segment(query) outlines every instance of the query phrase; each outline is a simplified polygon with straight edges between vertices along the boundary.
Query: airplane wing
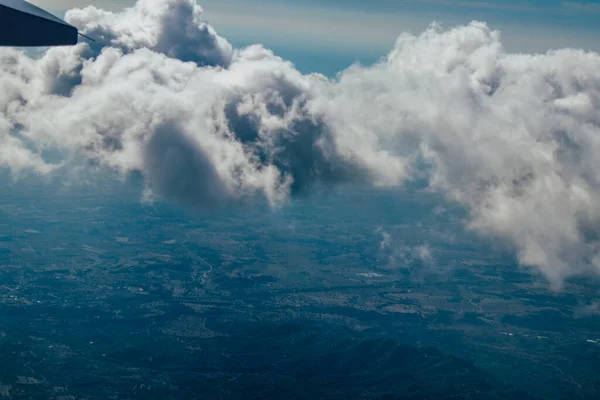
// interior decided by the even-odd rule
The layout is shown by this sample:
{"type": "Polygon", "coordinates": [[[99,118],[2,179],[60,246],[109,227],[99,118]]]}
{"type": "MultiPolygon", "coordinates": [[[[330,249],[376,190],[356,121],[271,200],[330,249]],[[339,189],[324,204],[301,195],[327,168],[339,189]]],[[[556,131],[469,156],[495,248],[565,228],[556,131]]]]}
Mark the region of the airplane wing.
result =
{"type": "Polygon", "coordinates": [[[73,26],[36,6],[23,0],[0,0],[0,46],[13,46],[17,47],[36,46],[50,46],[73,45],[78,43],[78,30],[73,26]]]}

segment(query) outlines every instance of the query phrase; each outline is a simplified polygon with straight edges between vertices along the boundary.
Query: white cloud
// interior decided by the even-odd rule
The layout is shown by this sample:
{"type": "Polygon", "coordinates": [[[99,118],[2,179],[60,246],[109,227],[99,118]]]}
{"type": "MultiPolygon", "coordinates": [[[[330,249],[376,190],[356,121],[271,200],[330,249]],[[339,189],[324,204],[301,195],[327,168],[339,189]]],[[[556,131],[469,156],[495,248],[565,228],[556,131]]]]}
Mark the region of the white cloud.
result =
{"type": "Polygon", "coordinates": [[[140,48],[147,48],[182,61],[193,61],[202,66],[227,66],[231,61],[232,47],[226,40],[218,36],[212,27],[204,21],[202,8],[194,2],[183,1],[144,0],[136,3],[131,7],[117,13],[101,10],[91,6],[81,9],[74,9],[67,12],[66,19],[72,24],[81,28],[83,33],[95,39],[95,43],[89,43],[96,50],[109,46],[121,49],[125,54],[140,48]]]}
{"type": "Polygon", "coordinates": [[[377,232],[381,234],[382,238],[380,242],[379,249],[380,254],[387,260],[385,266],[395,268],[404,268],[406,269],[417,268],[421,270],[428,269],[434,265],[435,260],[430,247],[427,243],[418,245],[411,246],[399,240],[395,240],[391,234],[382,228],[378,228],[377,232]]]}
{"type": "Polygon", "coordinates": [[[600,54],[567,49],[541,55],[513,54],[504,51],[499,35],[480,22],[445,31],[435,26],[418,36],[403,34],[386,58],[372,67],[351,66],[335,82],[318,75],[302,75],[292,65],[259,45],[235,50],[201,19],[203,11],[191,0],[140,0],[134,8],[113,14],[90,7],[68,12],[67,19],[85,33],[98,37],[100,47],[83,43],[71,48],[53,48],[36,61],[13,49],[0,50],[0,141],[5,144],[0,152],[0,163],[18,171],[30,168],[46,173],[58,166],[44,162],[39,151],[52,146],[126,173],[140,170],[148,185],[146,200],[156,195],[199,206],[222,205],[260,194],[273,203],[318,184],[354,183],[395,186],[427,170],[431,190],[439,191],[471,211],[470,227],[482,234],[498,238],[513,246],[521,262],[539,268],[557,287],[570,275],[600,270],[600,132],[600,54]]]}

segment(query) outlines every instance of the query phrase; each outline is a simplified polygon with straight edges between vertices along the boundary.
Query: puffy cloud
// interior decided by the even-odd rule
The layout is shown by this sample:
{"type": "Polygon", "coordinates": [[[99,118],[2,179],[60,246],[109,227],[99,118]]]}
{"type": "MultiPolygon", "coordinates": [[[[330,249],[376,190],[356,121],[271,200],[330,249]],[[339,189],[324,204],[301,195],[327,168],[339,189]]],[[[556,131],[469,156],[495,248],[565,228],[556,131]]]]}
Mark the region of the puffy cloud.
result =
{"type": "Polygon", "coordinates": [[[568,49],[541,55],[517,55],[504,52],[497,33],[480,23],[445,31],[434,26],[419,37],[402,35],[386,60],[373,67],[349,69],[342,75],[333,101],[324,100],[328,115],[338,131],[347,129],[374,134],[379,142],[403,157],[411,155],[427,169],[431,189],[441,191],[468,208],[471,213],[470,227],[482,233],[504,239],[514,247],[522,264],[538,266],[554,284],[560,285],[565,277],[600,267],[598,234],[599,166],[595,154],[599,151],[600,121],[597,111],[600,104],[600,58],[598,54],[568,49]]]}
{"type": "Polygon", "coordinates": [[[435,261],[430,247],[427,243],[418,245],[411,246],[399,240],[394,240],[393,235],[380,227],[376,231],[381,234],[382,238],[380,242],[379,249],[380,255],[386,259],[386,266],[394,268],[407,268],[405,269],[417,268],[422,272],[425,268],[433,266],[435,261]]]}
{"type": "Polygon", "coordinates": [[[49,49],[39,60],[13,49],[0,50],[0,163],[16,171],[31,169],[44,172],[72,164],[67,160],[55,165],[44,160],[43,149],[56,148],[125,173],[140,172],[149,184],[144,196],[149,199],[155,194],[189,204],[210,207],[239,201],[260,194],[274,204],[317,185],[348,183],[393,186],[415,178],[427,178],[430,190],[441,192],[470,211],[469,228],[500,239],[512,246],[523,264],[537,266],[557,287],[570,275],[600,270],[600,162],[596,156],[600,149],[600,54],[569,49],[542,54],[510,54],[503,50],[499,33],[478,22],[448,30],[435,25],[417,37],[403,33],[387,57],[371,67],[353,65],[332,81],[317,74],[305,75],[260,45],[235,50],[202,19],[202,9],[191,0],[141,0],[133,7],[114,14],[91,7],[67,12],[67,20],[98,40],[96,44],[82,43],[74,47],[49,49]]]}
{"type": "Polygon", "coordinates": [[[119,13],[105,11],[89,6],[84,9],[74,9],[67,12],[65,20],[79,28],[81,32],[93,38],[96,42],[88,44],[93,52],[87,52],[88,56],[108,46],[119,49],[124,53],[129,53],[141,48],[146,48],[183,61],[192,61],[202,66],[227,66],[231,62],[232,46],[224,39],[216,34],[215,30],[202,19],[203,10],[194,0],[143,0],[137,2],[134,6],[119,13]]]}

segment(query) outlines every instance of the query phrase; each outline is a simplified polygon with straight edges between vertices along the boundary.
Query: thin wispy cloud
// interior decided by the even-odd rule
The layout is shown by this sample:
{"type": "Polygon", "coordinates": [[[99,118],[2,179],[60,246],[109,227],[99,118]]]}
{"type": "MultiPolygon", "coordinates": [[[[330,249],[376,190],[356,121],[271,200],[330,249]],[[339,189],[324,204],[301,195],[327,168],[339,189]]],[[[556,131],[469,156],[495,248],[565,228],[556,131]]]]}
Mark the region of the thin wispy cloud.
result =
{"type": "Polygon", "coordinates": [[[427,5],[442,6],[448,8],[452,8],[476,10],[493,10],[502,11],[531,12],[539,14],[551,14],[562,15],[575,12],[579,13],[594,12],[600,12],[600,4],[595,3],[572,1],[563,1],[559,3],[549,2],[537,2],[536,4],[524,2],[489,1],[465,0],[400,0],[394,4],[399,5],[403,3],[409,3],[423,5],[427,5]]]}
{"type": "Polygon", "coordinates": [[[581,13],[589,13],[600,14],[600,4],[596,3],[590,3],[571,1],[563,1],[561,6],[567,10],[576,12],[581,13]]]}
{"type": "Polygon", "coordinates": [[[542,7],[525,4],[501,2],[477,1],[442,0],[401,0],[401,2],[411,3],[426,4],[450,7],[477,9],[503,10],[516,11],[534,11],[539,12],[543,10],[542,7]]]}

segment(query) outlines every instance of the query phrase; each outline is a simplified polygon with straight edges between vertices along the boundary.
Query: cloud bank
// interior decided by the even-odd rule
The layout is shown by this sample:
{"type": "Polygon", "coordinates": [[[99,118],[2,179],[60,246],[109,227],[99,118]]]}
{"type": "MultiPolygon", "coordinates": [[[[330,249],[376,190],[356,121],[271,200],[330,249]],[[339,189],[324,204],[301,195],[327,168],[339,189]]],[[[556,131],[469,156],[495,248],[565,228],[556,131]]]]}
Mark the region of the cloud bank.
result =
{"type": "Polygon", "coordinates": [[[116,14],[90,7],[68,11],[66,19],[98,42],[66,48],[52,48],[36,60],[15,49],[0,49],[0,164],[11,169],[15,175],[27,170],[45,173],[68,167],[81,157],[124,173],[139,172],[155,195],[196,206],[231,204],[252,196],[263,196],[274,204],[319,185],[349,184],[395,186],[426,176],[430,190],[438,191],[470,210],[470,227],[484,235],[497,238],[513,247],[521,263],[537,267],[557,287],[570,275],[600,271],[600,80],[600,54],[568,48],[544,54],[512,54],[503,50],[499,33],[480,22],[445,30],[435,24],[418,36],[402,34],[388,55],[374,66],[352,65],[333,80],[317,74],[303,75],[291,64],[259,45],[236,50],[202,19],[202,8],[192,0],[141,0],[133,7],[116,14]],[[59,163],[48,161],[42,154],[51,147],[69,155],[59,163]]]}

